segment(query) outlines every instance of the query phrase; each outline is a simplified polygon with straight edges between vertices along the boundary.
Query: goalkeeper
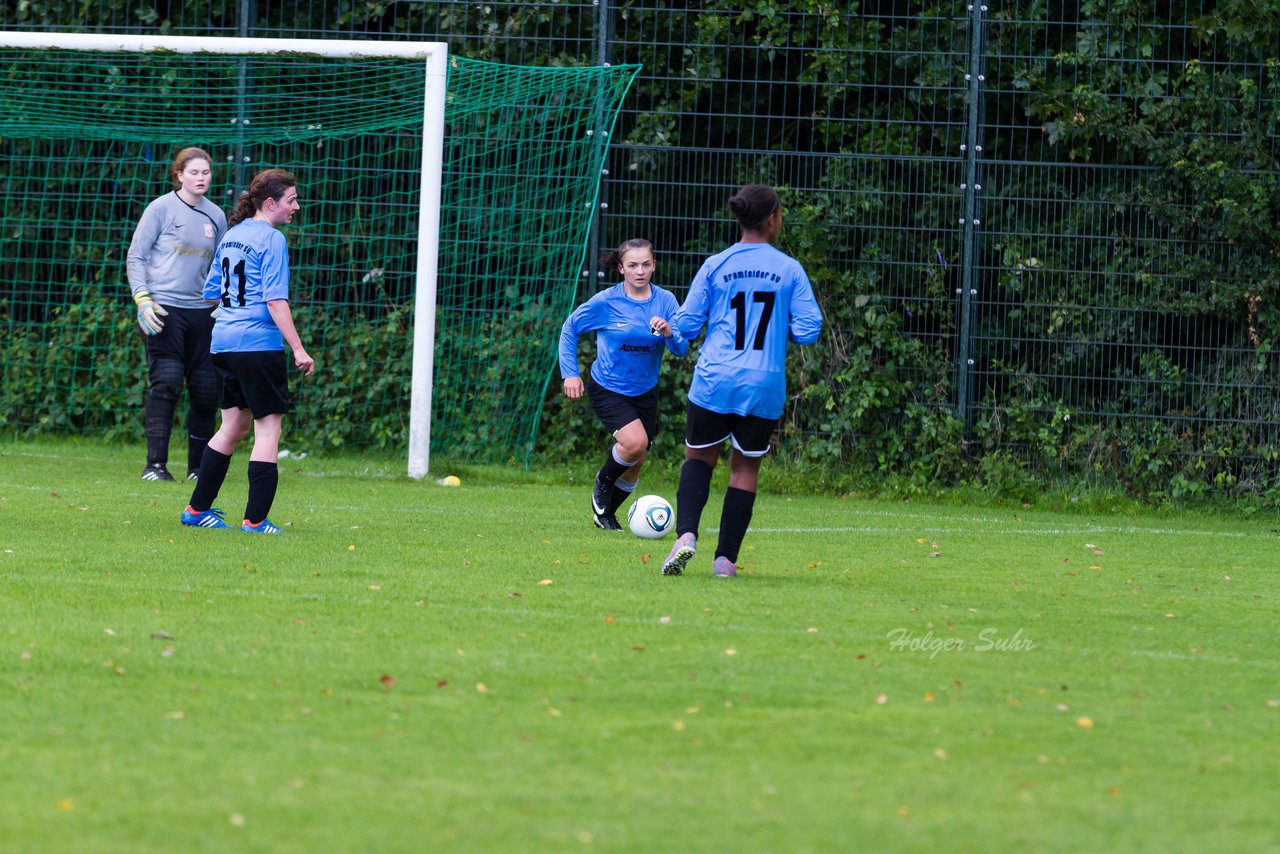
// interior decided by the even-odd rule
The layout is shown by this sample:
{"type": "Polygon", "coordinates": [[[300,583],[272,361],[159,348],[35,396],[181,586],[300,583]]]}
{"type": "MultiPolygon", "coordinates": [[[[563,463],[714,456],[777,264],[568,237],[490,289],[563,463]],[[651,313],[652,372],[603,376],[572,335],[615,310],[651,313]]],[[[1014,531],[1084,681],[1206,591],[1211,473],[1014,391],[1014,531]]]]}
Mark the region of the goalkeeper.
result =
{"type": "Polygon", "coordinates": [[[211,181],[211,156],[201,148],[187,147],[178,152],[169,170],[174,190],[150,202],[136,226],[127,255],[127,275],[146,349],[149,383],[144,411],[147,457],[141,478],[146,481],[174,481],[167,465],[170,436],[178,401],[185,385],[188,393],[186,479],[195,480],[206,443],[214,433],[218,396],[217,380],[209,350],[214,320],[202,295],[204,281],[216,248],[228,226],[224,213],[206,197],[211,181]]]}

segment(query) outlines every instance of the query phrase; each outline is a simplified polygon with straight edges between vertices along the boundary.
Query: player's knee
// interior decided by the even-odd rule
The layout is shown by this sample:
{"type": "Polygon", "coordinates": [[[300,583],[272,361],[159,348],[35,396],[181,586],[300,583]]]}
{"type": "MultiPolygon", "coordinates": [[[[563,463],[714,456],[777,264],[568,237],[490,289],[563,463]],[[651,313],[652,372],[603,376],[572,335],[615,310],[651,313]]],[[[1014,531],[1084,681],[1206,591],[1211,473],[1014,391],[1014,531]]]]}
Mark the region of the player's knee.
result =
{"type": "Polygon", "coordinates": [[[639,430],[620,435],[617,439],[621,454],[627,459],[635,462],[643,459],[650,444],[648,436],[643,430],[639,430]]]}
{"type": "Polygon", "coordinates": [[[157,362],[151,371],[149,393],[153,398],[172,402],[177,400],[182,393],[184,382],[184,375],[181,364],[171,359],[162,359],[157,362]]]}

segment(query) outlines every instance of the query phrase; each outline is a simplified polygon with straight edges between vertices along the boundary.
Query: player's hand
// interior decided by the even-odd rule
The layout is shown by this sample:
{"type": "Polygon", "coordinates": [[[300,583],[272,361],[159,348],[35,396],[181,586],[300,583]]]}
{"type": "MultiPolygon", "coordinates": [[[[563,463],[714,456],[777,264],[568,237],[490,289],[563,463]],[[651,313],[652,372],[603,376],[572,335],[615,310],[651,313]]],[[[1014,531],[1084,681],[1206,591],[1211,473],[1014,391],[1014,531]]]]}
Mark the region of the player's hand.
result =
{"type": "Polygon", "coordinates": [[[293,349],[293,354],[296,367],[303,371],[305,376],[309,376],[313,374],[315,369],[314,359],[301,347],[293,349]]]}
{"type": "Polygon", "coordinates": [[[584,392],[584,383],[580,377],[572,377],[564,379],[563,388],[565,395],[571,399],[577,399],[581,398],[584,392]]]}
{"type": "Polygon", "coordinates": [[[650,321],[650,330],[652,334],[666,338],[672,337],[671,332],[671,328],[667,320],[655,315],[650,321]]]}
{"type": "Polygon", "coordinates": [[[152,336],[160,333],[164,327],[164,321],[160,319],[168,314],[161,306],[148,298],[138,303],[137,316],[137,321],[143,333],[152,336]]]}

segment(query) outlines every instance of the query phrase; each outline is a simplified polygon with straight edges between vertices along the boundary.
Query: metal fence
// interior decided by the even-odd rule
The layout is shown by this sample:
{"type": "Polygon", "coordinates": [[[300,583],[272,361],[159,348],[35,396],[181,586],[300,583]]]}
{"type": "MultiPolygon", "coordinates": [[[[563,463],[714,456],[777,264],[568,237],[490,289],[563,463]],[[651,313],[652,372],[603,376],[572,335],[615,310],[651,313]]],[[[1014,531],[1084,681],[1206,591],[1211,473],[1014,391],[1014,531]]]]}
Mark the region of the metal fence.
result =
{"type": "MultiPolygon", "coordinates": [[[[1229,208],[1275,184],[1280,154],[1280,82],[1275,25],[1260,12],[1255,37],[1239,36],[1238,5],[1189,0],[1180,5],[1012,2],[1003,6],[910,0],[852,6],[747,2],[723,9],[656,0],[575,2],[227,3],[216,12],[207,4],[134,5],[67,3],[69,17],[8,11],[5,27],[274,37],[426,38],[478,58],[524,64],[644,63],[614,136],[593,239],[597,250],[637,235],[652,239],[660,253],[659,281],[681,294],[706,253],[737,237],[723,201],[746,180],[778,183],[819,235],[829,278],[875,300],[931,356],[905,368],[920,383],[943,387],[926,405],[948,407],[991,446],[1065,443],[1085,425],[1130,421],[1173,436],[1187,454],[1219,441],[1230,457],[1266,460],[1280,444],[1270,325],[1280,278],[1280,248],[1266,237],[1280,202],[1259,200],[1232,225],[1229,208]],[[1014,430],[1015,410],[1033,415],[1014,430]],[[1242,190],[1230,176],[1255,182],[1242,190]]],[[[581,283],[585,295],[607,276],[589,260],[581,283]]]]}

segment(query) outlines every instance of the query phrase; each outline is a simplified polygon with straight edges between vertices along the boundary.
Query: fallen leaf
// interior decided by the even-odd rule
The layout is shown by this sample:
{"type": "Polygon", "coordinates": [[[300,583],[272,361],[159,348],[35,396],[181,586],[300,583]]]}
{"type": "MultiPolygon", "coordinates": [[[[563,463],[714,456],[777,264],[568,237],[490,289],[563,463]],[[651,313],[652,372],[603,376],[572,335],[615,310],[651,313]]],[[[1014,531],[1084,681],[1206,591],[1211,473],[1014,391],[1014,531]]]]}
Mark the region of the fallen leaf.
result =
{"type": "Polygon", "coordinates": [[[883,704],[887,703],[887,695],[882,693],[876,696],[875,701],[878,704],[883,704]]]}
{"type": "Polygon", "coordinates": [[[923,699],[926,702],[934,702],[935,698],[934,693],[930,691],[924,694],[923,699]]]}
{"type": "Polygon", "coordinates": [[[389,686],[393,686],[397,684],[397,680],[393,677],[387,674],[384,674],[379,677],[379,681],[383,684],[389,686]]]}
{"type": "Polygon", "coordinates": [[[659,617],[659,624],[670,624],[673,619],[669,616],[664,615],[659,617]]]}
{"type": "Polygon", "coordinates": [[[372,584],[368,586],[368,589],[374,591],[378,591],[381,589],[379,585],[373,584],[372,584]]]}
{"type": "Polygon", "coordinates": [[[736,649],[731,648],[724,650],[724,654],[728,656],[735,656],[737,653],[736,649]]]}
{"type": "Polygon", "coordinates": [[[485,683],[481,682],[477,682],[475,686],[476,693],[481,693],[483,694],[488,692],[488,689],[485,683]]]}
{"type": "Polygon", "coordinates": [[[1094,728],[1094,723],[1091,718],[1082,716],[1076,719],[1076,724],[1078,728],[1085,729],[1090,729],[1094,728]]]}
{"type": "Polygon", "coordinates": [[[642,554],[641,559],[642,564],[647,564],[650,560],[650,554],[646,552],[646,553],[642,554]]]}
{"type": "Polygon", "coordinates": [[[616,618],[612,615],[606,615],[603,620],[607,623],[611,623],[616,621],[616,618]]]}
{"type": "Polygon", "coordinates": [[[937,758],[944,761],[948,759],[948,754],[946,750],[942,748],[937,748],[933,751],[933,755],[937,758]]]}
{"type": "Polygon", "coordinates": [[[356,549],[354,544],[350,544],[347,548],[348,552],[352,552],[356,549]]]}
{"type": "Polygon", "coordinates": [[[673,722],[672,727],[675,731],[684,731],[685,727],[685,723],[681,720],[677,720],[673,722]]]}
{"type": "Polygon", "coordinates": [[[1095,555],[1103,555],[1104,551],[1100,548],[1094,548],[1090,551],[1095,555]]]}
{"type": "Polygon", "coordinates": [[[549,586],[553,584],[553,579],[543,579],[538,582],[538,586],[549,586]]]}

